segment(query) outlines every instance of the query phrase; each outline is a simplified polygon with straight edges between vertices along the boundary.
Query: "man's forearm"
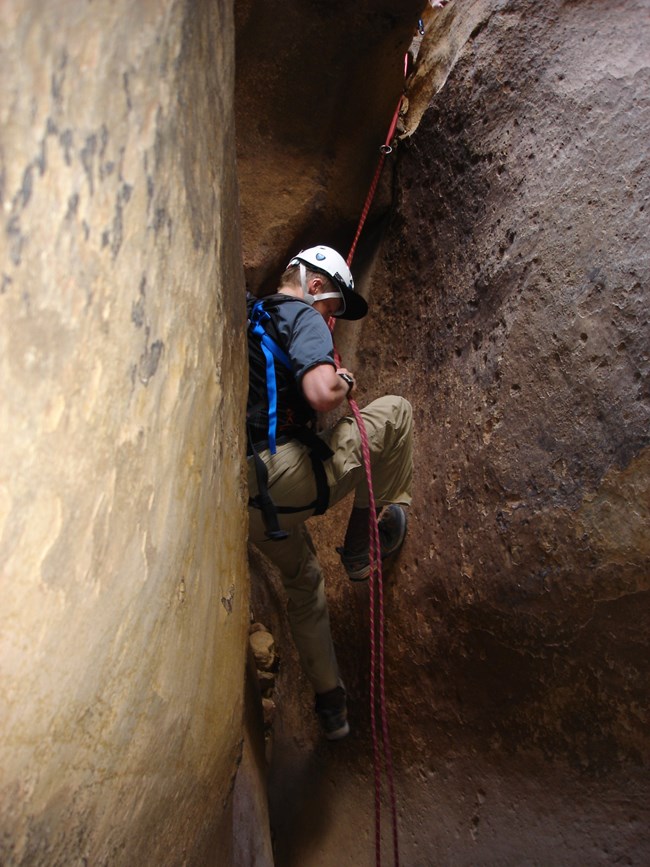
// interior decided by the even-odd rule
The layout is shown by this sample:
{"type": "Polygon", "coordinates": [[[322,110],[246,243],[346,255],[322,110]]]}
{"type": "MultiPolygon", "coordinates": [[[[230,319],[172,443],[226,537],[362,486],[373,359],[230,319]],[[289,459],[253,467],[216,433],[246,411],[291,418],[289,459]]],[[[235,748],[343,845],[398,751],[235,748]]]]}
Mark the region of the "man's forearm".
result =
{"type": "Polygon", "coordinates": [[[354,381],[354,377],[346,369],[342,368],[337,371],[334,367],[328,364],[321,364],[306,372],[302,379],[301,386],[305,398],[312,408],[319,412],[328,412],[339,406],[352,390],[349,383],[338,374],[344,373],[354,381]]]}

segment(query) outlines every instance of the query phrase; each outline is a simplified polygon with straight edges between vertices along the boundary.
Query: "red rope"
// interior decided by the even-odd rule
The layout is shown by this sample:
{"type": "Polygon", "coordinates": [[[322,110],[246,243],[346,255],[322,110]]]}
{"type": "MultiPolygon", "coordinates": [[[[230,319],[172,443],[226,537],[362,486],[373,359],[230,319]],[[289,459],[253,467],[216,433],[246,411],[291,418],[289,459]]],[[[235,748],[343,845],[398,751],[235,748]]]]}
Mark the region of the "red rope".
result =
{"type": "MultiPolygon", "coordinates": [[[[385,160],[386,155],[392,151],[391,143],[393,139],[399,116],[399,114],[402,104],[402,96],[400,96],[384,143],[380,150],[380,156],[373,179],[370,186],[362,211],[359,223],[348,256],[347,261],[348,267],[350,267],[362,229],[364,225],[370,209],[385,160]]],[[[408,55],[405,55],[404,66],[404,75],[406,76],[408,64],[408,55]]]]}
{"type": "MultiPolygon", "coordinates": [[[[399,856],[397,812],[392,755],[386,706],[384,651],[384,641],[385,625],[381,547],[372,480],[370,450],[366,428],[356,401],[350,397],[349,404],[358,426],[369,495],[369,555],[370,565],[369,588],[370,624],[370,713],[373,749],[375,796],[375,851],[376,867],[381,867],[381,761],[379,729],[377,718],[377,704],[379,711],[379,721],[391,811],[394,865],[399,867],[399,856]]],[[[386,156],[390,152],[402,102],[401,96],[395,111],[361,215],[358,227],[347,258],[347,263],[350,268],[360,235],[369,212],[386,156]]],[[[335,361],[338,367],[342,367],[340,355],[335,347],[335,361]]],[[[331,317],[329,325],[333,333],[336,320],[331,317]]],[[[405,55],[404,70],[406,76],[408,59],[405,55]]]]}

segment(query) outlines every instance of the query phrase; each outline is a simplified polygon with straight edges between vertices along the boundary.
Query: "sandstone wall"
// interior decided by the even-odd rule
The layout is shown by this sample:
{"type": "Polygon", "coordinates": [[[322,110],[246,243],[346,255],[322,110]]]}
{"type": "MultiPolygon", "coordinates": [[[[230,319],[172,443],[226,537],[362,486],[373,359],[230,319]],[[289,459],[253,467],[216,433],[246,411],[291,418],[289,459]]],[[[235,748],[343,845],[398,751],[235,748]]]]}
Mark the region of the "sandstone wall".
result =
{"type": "MultiPolygon", "coordinates": [[[[421,43],[396,160],[397,207],[369,282],[371,312],[358,341],[343,356],[360,378],[360,403],[388,391],[404,394],[414,404],[417,432],[415,497],[407,546],[387,580],[387,685],[396,767],[403,864],[646,864],[650,852],[648,800],[649,511],[648,258],[650,18],[648,2],[455,0],[442,12],[426,12],[427,33],[421,43]]],[[[277,584],[256,591],[281,653],[270,813],[283,863],[314,867],[371,862],[373,813],[368,698],[367,595],[344,579],[333,547],[341,541],[347,510],[338,508],[313,526],[317,546],[325,567],[334,632],[350,701],[352,734],[334,750],[318,742],[309,694],[282,626],[282,597],[277,584]]],[[[306,197],[288,161],[276,160],[272,189],[282,197],[260,195],[244,173],[253,213],[263,221],[270,212],[275,241],[329,232],[331,212],[306,197]]],[[[243,241],[251,263],[268,255],[259,233],[249,232],[243,241]]],[[[316,177],[337,143],[304,161],[316,177]]],[[[266,137],[282,137],[282,118],[267,117],[266,137]]],[[[376,79],[369,73],[363,84],[370,100],[376,79]]],[[[322,83],[313,72],[311,93],[322,83]]],[[[292,103],[294,114],[310,100],[292,103]]]]}
{"type": "Polygon", "coordinates": [[[248,616],[240,439],[244,394],[237,387],[245,360],[242,338],[243,294],[234,157],[234,31],[229,2],[8,2],[0,8],[0,196],[2,207],[0,302],[0,564],[2,579],[0,666],[0,861],[4,864],[227,864],[230,856],[230,788],[240,748],[245,639],[248,616]]]}
{"type": "Polygon", "coordinates": [[[361,0],[355,3],[271,4],[264,0],[240,0],[235,4],[238,57],[236,91],[238,168],[241,186],[242,238],[247,285],[251,291],[271,290],[290,257],[298,250],[316,243],[332,244],[347,254],[393,111],[403,89],[405,53],[413,34],[424,0],[361,0]]]}
{"type": "MultiPolygon", "coordinates": [[[[417,673],[435,685],[436,709],[421,707],[422,720],[459,722],[492,744],[524,744],[593,771],[647,757],[647,667],[650,558],[648,331],[650,169],[647,142],[650,129],[649,3],[548,3],[543,6],[501,2],[485,4],[452,72],[400,154],[398,210],[373,297],[386,326],[364,335],[365,365],[400,368],[381,384],[413,396],[418,426],[416,532],[401,579],[400,616],[394,626],[403,658],[424,663],[417,673]]],[[[450,27],[479,4],[459,2],[446,10],[450,27]]],[[[411,700],[421,705],[422,685],[415,676],[411,700]]]]}

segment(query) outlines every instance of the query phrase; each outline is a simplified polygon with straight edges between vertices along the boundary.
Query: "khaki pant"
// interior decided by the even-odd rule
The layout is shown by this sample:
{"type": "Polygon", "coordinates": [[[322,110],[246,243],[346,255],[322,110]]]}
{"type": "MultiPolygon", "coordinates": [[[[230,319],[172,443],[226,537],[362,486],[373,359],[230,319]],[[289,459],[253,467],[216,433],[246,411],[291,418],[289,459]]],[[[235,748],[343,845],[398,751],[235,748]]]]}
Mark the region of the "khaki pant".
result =
{"type": "MultiPolygon", "coordinates": [[[[294,640],[304,669],[316,692],[324,692],[334,688],[340,680],[331,634],[322,572],[310,537],[304,523],[314,510],[279,516],[280,526],[291,534],[283,541],[268,541],[260,511],[249,507],[250,540],[278,567],[288,599],[288,614],[294,640]]],[[[361,411],[368,435],[371,460],[373,489],[377,507],[393,503],[410,504],[412,472],[412,409],[407,400],[397,396],[387,396],[374,401],[361,411]]],[[[325,463],[331,506],[350,493],[354,491],[354,506],[368,508],[368,493],[359,432],[353,416],[342,419],[322,436],[335,454],[325,463]]],[[[269,473],[268,491],[277,506],[298,506],[312,502],[316,496],[316,486],[308,449],[298,441],[278,445],[276,456],[267,450],[260,453],[269,473]]],[[[258,492],[253,458],[248,459],[249,492],[253,496],[258,492]]]]}

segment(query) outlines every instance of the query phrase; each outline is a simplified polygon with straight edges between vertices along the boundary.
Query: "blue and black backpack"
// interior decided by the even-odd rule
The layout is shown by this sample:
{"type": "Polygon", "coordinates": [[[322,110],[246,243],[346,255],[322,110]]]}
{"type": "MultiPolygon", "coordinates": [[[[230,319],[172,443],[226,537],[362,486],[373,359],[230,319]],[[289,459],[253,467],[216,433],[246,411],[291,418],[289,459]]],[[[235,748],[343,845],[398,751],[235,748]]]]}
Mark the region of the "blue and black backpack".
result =
{"type": "Polygon", "coordinates": [[[315,413],[308,407],[293,377],[291,360],[280,343],[279,331],[275,326],[271,312],[265,308],[264,299],[249,298],[247,302],[250,379],[247,412],[248,455],[255,463],[258,491],[255,497],[249,497],[249,505],[261,510],[268,538],[275,541],[286,539],[289,534],[279,526],[278,515],[309,511],[313,514],[323,514],[329,505],[329,488],[323,463],[334,454],[313,429],[315,413]],[[296,439],[308,447],[316,482],[316,497],[314,501],[302,506],[276,505],[268,492],[268,473],[266,464],[260,453],[268,449],[271,455],[277,454],[277,445],[296,439]],[[282,428],[278,436],[279,394],[281,406],[282,428]],[[295,414],[291,409],[291,403],[295,409],[295,414]]]}

